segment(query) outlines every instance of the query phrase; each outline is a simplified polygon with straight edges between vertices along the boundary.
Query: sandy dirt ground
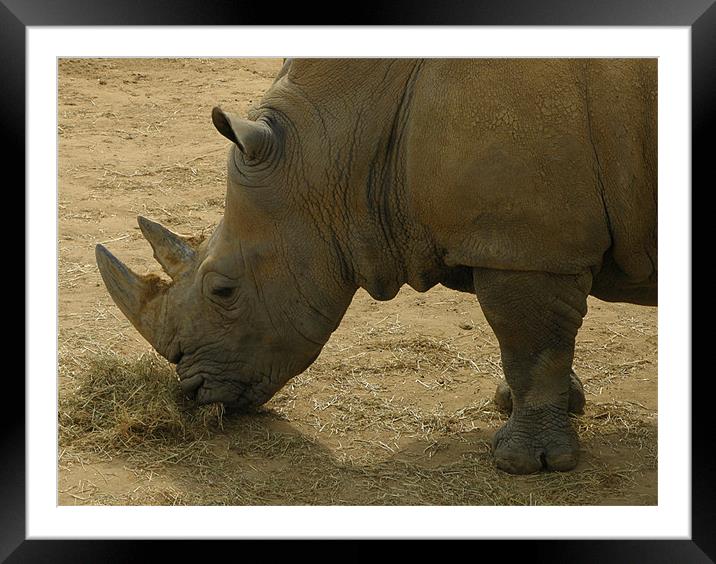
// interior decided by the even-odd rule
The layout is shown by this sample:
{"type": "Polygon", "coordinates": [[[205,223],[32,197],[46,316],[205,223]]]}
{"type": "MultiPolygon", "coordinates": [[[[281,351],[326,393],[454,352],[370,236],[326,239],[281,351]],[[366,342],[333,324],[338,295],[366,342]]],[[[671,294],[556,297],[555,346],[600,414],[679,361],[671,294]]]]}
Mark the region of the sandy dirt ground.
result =
{"type": "MultiPolygon", "coordinates": [[[[499,349],[475,297],[438,286],[424,294],[405,287],[393,301],[378,303],[359,290],[343,322],[311,369],[290,382],[259,414],[224,419],[222,428],[200,447],[214,452],[221,476],[210,465],[199,465],[189,444],[185,456],[141,460],[128,452],[82,448],[61,437],[58,454],[60,504],[249,504],[452,505],[537,504],[652,505],[657,503],[657,309],[589,300],[590,308],[576,345],[575,370],[584,381],[587,397],[586,414],[575,419],[583,450],[578,468],[571,473],[511,477],[494,469],[489,447],[492,434],[506,420],[491,400],[501,376],[499,349]]],[[[92,358],[109,352],[123,359],[138,359],[152,350],[113,304],[100,278],[94,258],[94,245],[102,243],[139,273],[159,271],[135,221],[138,214],[154,219],[183,234],[208,234],[223,215],[227,142],[211,125],[210,110],[216,104],[243,116],[269,87],[281,64],[277,59],[90,59],[59,61],[58,124],[59,146],[59,399],[75,392],[92,358]]]]}

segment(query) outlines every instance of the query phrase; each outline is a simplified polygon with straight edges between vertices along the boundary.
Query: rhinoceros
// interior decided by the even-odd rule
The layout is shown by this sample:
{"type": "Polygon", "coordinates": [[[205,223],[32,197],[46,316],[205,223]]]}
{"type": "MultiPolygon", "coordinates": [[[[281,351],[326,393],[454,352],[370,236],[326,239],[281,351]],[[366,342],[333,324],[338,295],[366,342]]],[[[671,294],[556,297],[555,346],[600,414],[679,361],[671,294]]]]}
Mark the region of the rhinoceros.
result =
{"type": "Polygon", "coordinates": [[[225,215],[210,237],[199,244],[141,216],[138,224],[171,282],[157,276],[135,274],[100,244],[95,248],[98,267],[112,299],[149,343],[175,366],[182,388],[200,403],[221,402],[234,409],[261,405],[314,361],[341,320],[358,288],[364,288],[375,300],[390,300],[405,283],[421,293],[438,284],[475,295],[499,343],[511,416],[493,439],[494,459],[498,468],[511,473],[571,470],[578,462],[579,443],[568,412],[580,410],[585,398],[572,368],[576,335],[587,312],[587,297],[646,305],[657,305],[657,63],[651,59],[351,59],[288,60],[258,106],[244,119],[215,106],[210,114],[215,128],[230,141],[225,215]]]}

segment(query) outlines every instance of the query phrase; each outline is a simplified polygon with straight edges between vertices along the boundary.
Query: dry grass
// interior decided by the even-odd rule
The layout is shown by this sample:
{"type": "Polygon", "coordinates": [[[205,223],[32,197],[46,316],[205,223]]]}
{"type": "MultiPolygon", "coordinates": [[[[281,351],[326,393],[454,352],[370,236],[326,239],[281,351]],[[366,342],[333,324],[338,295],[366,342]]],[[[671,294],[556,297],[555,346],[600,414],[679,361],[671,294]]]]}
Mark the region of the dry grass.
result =
{"type": "Polygon", "coordinates": [[[208,439],[222,427],[223,408],[220,404],[198,407],[185,399],[170,367],[158,357],[145,355],[132,362],[123,361],[114,354],[91,356],[87,366],[61,393],[59,408],[59,443],[75,449],[106,456],[121,454],[136,458],[143,452],[175,450],[166,457],[152,461],[157,464],[170,460],[176,462],[191,455],[193,447],[208,439]]]}
{"type": "MultiPolygon", "coordinates": [[[[183,397],[170,367],[162,360],[147,354],[130,363],[115,355],[94,356],[84,369],[75,372],[60,398],[60,464],[118,459],[138,474],[139,486],[119,495],[98,487],[76,496],[84,503],[102,504],[219,505],[596,505],[634,488],[644,473],[656,470],[656,415],[626,401],[593,405],[584,416],[575,420],[586,451],[597,449],[619,455],[625,448],[642,451],[640,464],[615,465],[613,457],[583,455],[584,462],[576,472],[510,476],[493,468],[489,440],[504,418],[489,400],[482,399],[452,410],[439,402],[427,408],[391,393],[390,381],[430,365],[429,373],[446,381],[466,370],[479,371],[479,365],[465,356],[454,343],[412,335],[396,323],[375,331],[365,333],[371,340],[366,354],[345,355],[329,350],[311,369],[291,382],[263,409],[251,414],[226,416],[219,405],[197,407],[183,397]],[[146,479],[152,475],[165,477],[164,484],[146,479]]],[[[332,345],[345,353],[345,344],[332,345]]],[[[495,366],[489,380],[498,375],[495,366]]]]}

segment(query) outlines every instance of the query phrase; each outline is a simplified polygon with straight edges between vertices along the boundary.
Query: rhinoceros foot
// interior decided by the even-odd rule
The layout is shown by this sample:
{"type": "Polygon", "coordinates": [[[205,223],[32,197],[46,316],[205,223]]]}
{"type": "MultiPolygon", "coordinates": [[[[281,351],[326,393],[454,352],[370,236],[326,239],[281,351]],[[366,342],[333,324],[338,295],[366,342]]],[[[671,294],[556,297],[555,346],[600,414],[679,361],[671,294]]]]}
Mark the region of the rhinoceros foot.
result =
{"type": "MultiPolygon", "coordinates": [[[[569,398],[569,412],[575,414],[583,414],[586,401],[583,386],[580,380],[572,370],[570,375],[569,398]]],[[[501,380],[497,387],[494,398],[494,402],[499,410],[505,413],[511,413],[513,404],[512,401],[512,395],[509,387],[505,380],[501,380]]]]}
{"type": "Polygon", "coordinates": [[[553,406],[523,408],[518,412],[513,412],[507,423],[497,431],[493,440],[494,457],[498,468],[513,474],[528,474],[537,472],[544,468],[555,471],[565,471],[573,469],[578,461],[579,446],[577,436],[565,411],[553,406]]]}

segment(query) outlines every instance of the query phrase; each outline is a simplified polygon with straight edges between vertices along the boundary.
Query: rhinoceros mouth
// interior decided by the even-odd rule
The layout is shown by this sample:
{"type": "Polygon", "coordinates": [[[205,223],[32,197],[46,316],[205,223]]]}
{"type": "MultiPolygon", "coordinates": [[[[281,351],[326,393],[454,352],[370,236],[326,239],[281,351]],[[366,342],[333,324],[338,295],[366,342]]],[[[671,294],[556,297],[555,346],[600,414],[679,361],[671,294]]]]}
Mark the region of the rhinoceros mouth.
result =
{"type": "Polygon", "coordinates": [[[179,377],[179,383],[181,388],[184,393],[192,397],[196,395],[197,390],[201,387],[204,381],[204,376],[201,374],[197,374],[191,377],[183,378],[179,377]]]}
{"type": "MultiPolygon", "coordinates": [[[[188,364],[190,355],[182,355],[182,361],[176,365],[176,372],[181,390],[188,398],[194,400],[199,406],[214,403],[222,403],[228,408],[241,411],[259,406],[269,400],[277,390],[252,369],[253,378],[247,378],[248,372],[242,370],[236,366],[220,368],[208,368],[195,362],[188,364]]],[[[249,369],[244,363],[240,363],[241,368],[249,369]]]]}
{"type": "Polygon", "coordinates": [[[267,390],[260,386],[245,386],[234,381],[226,381],[200,377],[201,381],[197,385],[194,377],[186,380],[187,385],[195,386],[193,396],[198,405],[217,403],[222,403],[226,409],[232,412],[245,412],[258,407],[273,397],[274,390],[267,390]]]}

